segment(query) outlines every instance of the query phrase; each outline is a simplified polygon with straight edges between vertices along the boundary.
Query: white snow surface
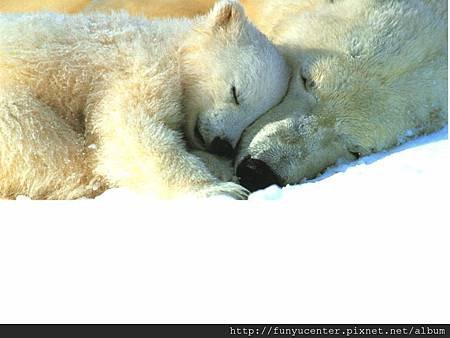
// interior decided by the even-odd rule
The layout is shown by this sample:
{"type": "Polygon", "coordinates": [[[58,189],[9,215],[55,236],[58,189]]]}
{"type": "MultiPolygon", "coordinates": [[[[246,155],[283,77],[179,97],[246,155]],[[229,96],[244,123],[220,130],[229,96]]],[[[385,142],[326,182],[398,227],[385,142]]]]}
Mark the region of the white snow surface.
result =
{"type": "MultiPolygon", "coordinates": [[[[391,150],[366,156],[354,162],[341,164],[329,169],[319,177],[301,184],[284,187],[272,186],[264,190],[258,191],[250,195],[249,201],[298,201],[315,199],[319,200],[325,196],[330,199],[348,195],[359,195],[363,196],[368,194],[381,196],[385,194],[396,195],[399,199],[410,194],[424,197],[423,194],[445,192],[447,179],[449,171],[448,162],[449,158],[448,135],[448,126],[443,129],[430,135],[420,137],[414,140],[405,143],[391,150]]],[[[133,200],[145,199],[156,200],[152,195],[138,195],[126,189],[109,189],[97,198],[104,201],[133,200]]],[[[220,196],[211,200],[222,200],[220,196]]]]}

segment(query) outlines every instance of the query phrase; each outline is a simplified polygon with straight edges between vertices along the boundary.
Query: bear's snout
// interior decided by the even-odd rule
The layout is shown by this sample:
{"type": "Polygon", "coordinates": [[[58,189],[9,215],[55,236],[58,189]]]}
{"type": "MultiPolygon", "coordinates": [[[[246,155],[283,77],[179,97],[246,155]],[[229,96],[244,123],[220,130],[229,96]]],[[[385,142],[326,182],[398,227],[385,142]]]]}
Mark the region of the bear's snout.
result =
{"type": "Polygon", "coordinates": [[[238,165],[236,173],[237,177],[239,178],[240,184],[252,192],[263,189],[275,184],[275,185],[282,186],[281,181],[277,175],[273,171],[264,161],[256,159],[249,157],[247,157],[238,165]]]}
{"type": "Polygon", "coordinates": [[[212,141],[210,148],[211,152],[217,155],[225,157],[230,158],[234,157],[235,153],[235,150],[231,144],[227,141],[221,138],[217,137],[212,141]]]}

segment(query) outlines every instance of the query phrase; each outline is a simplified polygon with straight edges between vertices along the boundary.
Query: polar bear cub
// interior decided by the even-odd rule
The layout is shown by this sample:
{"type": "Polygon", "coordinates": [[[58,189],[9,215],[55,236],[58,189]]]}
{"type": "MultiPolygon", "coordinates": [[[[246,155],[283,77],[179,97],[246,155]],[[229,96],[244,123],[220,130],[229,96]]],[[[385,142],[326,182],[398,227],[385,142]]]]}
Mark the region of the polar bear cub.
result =
{"type": "Polygon", "coordinates": [[[234,183],[219,181],[192,151],[197,149],[226,154],[232,151],[246,127],[281,100],[287,90],[289,70],[274,46],[248,22],[242,8],[236,1],[226,0],[218,3],[208,15],[194,19],[160,20],[152,21],[129,16],[125,13],[80,15],[71,16],[49,13],[0,16],[0,198],[13,198],[21,194],[37,199],[69,199],[95,196],[110,187],[126,187],[139,191],[152,191],[165,199],[185,195],[205,196],[224,194],[237,198],[245,198],[247,190],[234,183]]]}

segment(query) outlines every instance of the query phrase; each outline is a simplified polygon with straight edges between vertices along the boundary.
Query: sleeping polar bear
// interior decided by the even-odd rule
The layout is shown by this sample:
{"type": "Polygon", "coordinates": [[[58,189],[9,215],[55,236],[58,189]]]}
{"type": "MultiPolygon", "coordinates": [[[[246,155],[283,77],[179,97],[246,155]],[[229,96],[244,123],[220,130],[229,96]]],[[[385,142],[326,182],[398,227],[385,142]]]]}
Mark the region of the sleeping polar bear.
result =
{"type": "Polygon", "coordinates": [[[244,129],[282,99],[287,89],[289,72],[285,62],[271,43],[247,21],[240,5],[236,1],[226,0],[217,4],[209,15],[192,20],[149,21],[121,13],[112,15],[99,14],[70,16],[50,13],[0,16],[0,197],[10,199],[22,194],[37,199],[67,199],[93,196],[110,187],[122,186],[142,191],[152,191],[162,197],[174,197],[186,194],[201,196],[224,194],[237,198],[246,198],[247,190],[238,184],[219,181],[190,149],[202,149],[218,153],[229,152],[237,144],[244,129]]]}
{"type": "MultiPolygon", "coordinates": [[[[447,19],[448,1],[433,0],[241,0],[248,16],[278,47],[292,68],[292,76],[288,93],[281,103],[259,119],[244,132],[235,160],[234,171],[230,168],[228,176],[237,175],[241,184],[253,191],[274,184],[282,185],[298,183],[318,175],[327,168],[342,160],[350,161],[362,156],[390,148],[417,136],[435,131],[448,124],[447,89],[447,19]]],[[[190,1],[198,11],[202,6],[207,11],[208,1],[190,1]]],[[[146,12],[151,14],[151,2],[146,4],[146,12]]],[[[170,5],[174,10],[179,7],[172,1],[170,5]]],[[[104,4],[113,0],[101,0],[104,4]]]]}
{"type": "Polygon", "coordinates": [[[318,175],[327,168],[342,160],[350,161],[368,154],[388,149],[417,136],[438,130],[448,123],[447,86],[447,1],[435,0],[310,0],[268,0],[260,2],[247,0],[258,4],[260,15],[255,22],[278,46],[292,68],[293,72],[288,94],[281,103],[247,129],[242,138],[235,165],[241,183],[252,191],[274,184],[282,185],[298,183],[318,175]]]}
{"type": "MultiPolygon", "coordinates": [[[[247,14],[260,30],[276,43],[290,64],[293,72],[288,94],[279,105],[259,119],[244,132],[235,161],[235,167],[204,153],[211,170],[230,180],[237,173],[242,184],[253,191],[274,184],[294,184],[313,177],[340,160],[351,160],[370,153],[387,149],[407,140],[441,128],[448,123],[447,90],[447,21],[448,1],[437,0],[241,0],[247,14]]],[[[95,10],[95,6],[128,9],[134,14],[158,15],[152,3],[139,0],[99,0],[87,6],[95,10]]],[[[169,0],[164,12],[190,16],[192,11],[183,10],[188,3],[197,12],[206,12],[211,6],[210,0],[169,0]]]]}

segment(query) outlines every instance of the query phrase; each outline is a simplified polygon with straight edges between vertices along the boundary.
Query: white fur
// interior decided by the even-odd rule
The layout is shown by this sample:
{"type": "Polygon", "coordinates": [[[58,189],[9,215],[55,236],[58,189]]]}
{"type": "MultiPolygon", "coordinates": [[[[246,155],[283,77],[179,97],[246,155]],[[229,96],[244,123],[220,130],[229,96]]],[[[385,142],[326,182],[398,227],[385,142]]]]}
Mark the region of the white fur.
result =
{"type": "Polygon", "coordinates": [[[282,184],[293,184],[315,176],[340,159],[352,160],[356,157],[390,148],[408,139],[442,128],[448,122],[447,90],[447,2],[438,0],[338,0],[334,1],[316,0],[267,0],[258,4],[264,8],[256,20],[273,41],[278,45],[292,67],[293,75],[288,94],[281,104],[262,117],[244,133],[236,164],[249,157],[263,161],[274,171],[282,184]]]}
{"type": "Polygon", "coordinates": [[[234,145],[245,127],[281,100],[287,87],[288,77],[287,67],[275,48],[246,19],[238,2],[227,0],[217,4],[209,15],[192,20],[149,21],[124,14],[103,15],[99,14],[70,16],[54,14],[2,15],[0,21],[0,197],[11,198],[22,195],[38,198],[63,199],[94,196],[110,187],[128,187],[140,191],[150,190],[163,197],[173,197],[182,194],[212,195],[225,194],[238,198],[246,197],[246,190],[237,184],[222,182],[210,172],[199,158],[187,150],[191,148],[208,148],[209,144],[201,146],[193,134],[197,121],[206,138],[225,137],[234,145]],[[243,96],[252,97],[240,106],[232,106],[231,82],[239,86],[243,96]]]}

